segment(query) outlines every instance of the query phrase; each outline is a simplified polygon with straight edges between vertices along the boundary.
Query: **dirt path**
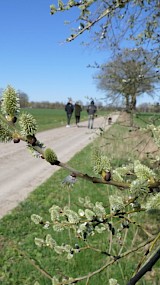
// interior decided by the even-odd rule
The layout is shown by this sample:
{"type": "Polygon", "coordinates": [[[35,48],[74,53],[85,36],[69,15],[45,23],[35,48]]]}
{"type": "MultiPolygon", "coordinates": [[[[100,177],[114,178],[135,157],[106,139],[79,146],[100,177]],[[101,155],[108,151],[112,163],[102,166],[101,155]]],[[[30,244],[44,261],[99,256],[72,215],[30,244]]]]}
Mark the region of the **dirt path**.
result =
{"type": "MultiPolygon", "coordinates": [[[[56,166],[52,166],[44,160],[40,159],[35,159],[26,149],[26,145],[23,141],[18,144],[15,144],[12,142],[5,144],[0,142],[0,218],[2,217],[15,207],[28,196],[28,194],[52,175],[56,171],[60,169],[56,166]]],[[[87,129],[87,122],[81,123],[79,129],[75,126],[71,126],[70,128],[63,127],[39,133],[35,136],[47,146],[45,147],[51,147],[55,151],[57,155],[59,160],[65,163],[73,157],[76,153],[82,149],[94,139],[97,135],[99,126],[107,129],[109,127],[104,117],[96,118],[94,124],[94,130],[87,129]]],[[[112,115],[113,123],[118,119],[118,114],[112,115]]]]}

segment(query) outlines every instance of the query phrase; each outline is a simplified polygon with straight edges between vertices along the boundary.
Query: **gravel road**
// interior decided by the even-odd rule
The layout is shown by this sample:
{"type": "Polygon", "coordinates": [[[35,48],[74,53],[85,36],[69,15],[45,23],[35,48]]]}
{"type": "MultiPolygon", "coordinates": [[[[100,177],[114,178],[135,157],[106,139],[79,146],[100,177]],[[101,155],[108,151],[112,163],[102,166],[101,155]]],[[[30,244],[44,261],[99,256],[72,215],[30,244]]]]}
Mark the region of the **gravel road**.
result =
{"type": "MultiPolygon", "coordinates": [[[[52,166],[44,160],[34,158],[26,149],[26,143],[21,141],[18,145],[12,142],[5,144],[0,142],[0,219],[15,207],[28,196],[28,194],[52,175],[56,171],[60,168],[56,166],[52,166]]],[[[42,142],[48,147],[52,148],[56,153],[59,160],[65,163],[71,159],[76,153],[82,149],[94,139],[97,137],[99,127],[102,127],[106,129],[110,127],[104,117],[95,118],[94,129],[91,130],[87,128],[87,122],[81,122],[79,128],[73,125],[70,128],[62,127],[39,133],[36,136],[38,140],[42,142]]],[[[115,114],[111,117],[114,123],[117,119],[119,114],[115,114]]]]}

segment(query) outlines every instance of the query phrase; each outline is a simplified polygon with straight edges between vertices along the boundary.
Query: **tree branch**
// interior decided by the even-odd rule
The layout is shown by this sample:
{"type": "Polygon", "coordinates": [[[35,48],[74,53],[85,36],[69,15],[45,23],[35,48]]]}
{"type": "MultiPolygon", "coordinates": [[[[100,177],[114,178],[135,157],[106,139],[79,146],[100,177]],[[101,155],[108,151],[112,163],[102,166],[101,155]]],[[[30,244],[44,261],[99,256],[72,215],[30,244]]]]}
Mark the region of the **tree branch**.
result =
{"type": "Polygon", "coordinates": [[[130,281],[126,284],[129,285],[133,285],[137,283],[143,276],[144,275],[145,275],[147,271],[151,271],[153,266],[154,266],[155,263],[159,260],[160,256],[160,247],[155,254],[153,256],[141,269],[134,277],[130,279],[130,281]]]}
{"type": "MultiPolygon", "coordinates": [[[[76,38],[80,35],[84,33],[86,30],[90,30],[90,28],[96,24],[98,22],[108,15],[113,11],[117,10],[116,9],[120,8],[122,3],[118,3],[117,5],[107,8],[100,16],[91,22],[90,22],[82,29],[77,33],[73,35],[72,34],[69,38],[68,37],[66,41],[69,42],[73,41],[76,38]]],[[[131,0],[125,0],[127,1],[123,1],[123,8],[127,3],[131,0]]]]}
{"type": "MultiPolygon", "coordinates": [[[[154,239],[154,238],[151,239],[141,244],[137,247],[122,254],[119,257],[115,258],[112,257],[112,260],[104,264],[104,265],[93,272],[91,272],[86,275],[75,278],[73,278],[72,282],[73,284],[79,282],[83,280],[87,280],[91,278],[95,275],[98,274],[104,270],[108,267],[114,264],[118,260],[127,256],[132,253],[137,251],[141,248],[142,248],[146,245],[151,243],[154,239]]],[[[58,285],[62,285],[66,284],[67,285],[72,283],[70,281],[68,282],[63,283],[63,282],[58,284],[58,285]]]]}

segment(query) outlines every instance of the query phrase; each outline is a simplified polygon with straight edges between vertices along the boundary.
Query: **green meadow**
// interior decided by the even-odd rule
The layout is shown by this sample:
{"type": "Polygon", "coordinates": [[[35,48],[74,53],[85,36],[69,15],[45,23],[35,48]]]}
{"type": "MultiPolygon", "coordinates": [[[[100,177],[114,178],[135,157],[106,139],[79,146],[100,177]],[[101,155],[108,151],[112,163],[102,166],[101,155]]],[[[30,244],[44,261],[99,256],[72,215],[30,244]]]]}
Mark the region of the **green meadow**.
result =
{"type": "MultiPolygon", "coordinates": [[[[35,109],[29,108],[31,109],[26,108],[24,109],[22,109],[21,112],[29,113],[33,115],[33,116],[36,120],[38,125],[38,132],[50,129],[55,128],[66,125],[66,114],[65,110],[61,109],[35,109]]],[[[83,121],[87,120],[88,116],[86,111],[84,108],[81,113],[81,121],[83,121]]],[[[108,113],[106,111],[98,110],[97,114],[98,116],[105,115],[108,113]]],[[[71,120],[71,124],[75,124],[75,118],[74,111],[71,120]]]]}
{"type": "MultiPolygon", "coordinates": [[[[0,228],[0,284],[5,285],[34,285],[36,281],[41,285],[52,285],[50,277],[55,276],[62,277],[67,276],[74,277],[83,276],[90,272],[94,272],[106,264],[109,257],[99,251],[108,251],[110,246],[113,245],[110,249],[113,255],[118,255],[120,248],[120,244],[115,240],[111,243],[110,241],[111,235],[107,232],[90,237],[88,241],[84,241],[77,239],[72,231],[67,230],[60,232],[54,232],[52,228],[44,229],[42,225],[35,225],[31,220],[31,215],[36,214],[42,216],[45,221],[50,221],[49,209],[55,204],[63,207],[71,203],[71,209],[76,210],[83,207],[79,198],[90,197],[92,204],[97,201],[102,202],[106,209],[109,209],[109,203],[108,198],[110,194],[119,193],[119,190],[112,186],[98,184],[94,184],[88,181],[79,178],[71,190],[60,183],[68,173],[65,169],[60,169],[41,185],[32,192],[26,200],[18,205],[12,212],[1,219],[0,228]],[[34,242],[34,238],[45,238],[47,234],[51,234],[58,244],[69,244],[73,245],[78,244],[83,249],[70,260],[67,259],[65,254],[59,255],[55,253],[52,249],[45,247],[37,247],[34,242]]],[[[91,156],[92,156],[93,147],[100,146],[112,159],[113,166],[119,166],[138,154],[132,153],[137,141],[130,140],[126,145],[126,141],[120,138],[128,136],[129,130],[125,126],[119,127],[119,123],[115,123],[108,131],[78,153],[74,157],[68,164],[79,171],[93,175],[91,156]]],[[[120,285],[126,284],[134,272],[140,252],[135,252],[125,258],[102,270],[99,274],[95,274],[90,280],[83,280],[77,284],[84,285],[90,284],[95,285],[108,285],[109,278],[113,278],[117,279],[120,285]]],[[[29,112],[37,119],[39,126],[39,131],[67,124],[64,110],[40,110],[30,109],[29,112]]],[[[144,232],[136,229],[134,224],[132,224],[130,230],[125,232],[126,236],[122,251],[130,250],[134,242],[143,242],[144,232]]],[[[146,276],[137,283],[140,285],[159,285],[160,264],[158,262],[155,267],[153,276],[146,276]]],[[[138,217],[135,214],[135,220],[138,219],[139,223],[146,221],[148,226],[157,228],[160,218],[154,215],[147,215],[139,212],[138,217]]],[[[145,124],[146,116],[141,114],[135,117],[136,123],[140,126],[145,124]]],[[[86,112],[82,112],[82,121],[87,118],[86,112]]],[[[160,115],[155,115],[157,121],[160,125],[160,115]]],[[[151,120],[151,116],[147,116],[147,121],[151,120]]]]}

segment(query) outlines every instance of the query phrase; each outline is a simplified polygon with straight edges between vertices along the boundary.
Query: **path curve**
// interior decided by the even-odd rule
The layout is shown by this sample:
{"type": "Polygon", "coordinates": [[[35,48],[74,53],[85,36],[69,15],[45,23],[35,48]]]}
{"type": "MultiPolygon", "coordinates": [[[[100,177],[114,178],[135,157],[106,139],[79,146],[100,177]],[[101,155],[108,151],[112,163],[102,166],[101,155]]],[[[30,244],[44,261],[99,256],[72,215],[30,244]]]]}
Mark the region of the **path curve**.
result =
{"type": "MultiPolygon", "coordinates": [[[[22,141],[17,145],[12,142],[5,144],[0,142],[0,219],[27,197],[29,193],[51,176],[56,171],[60,168],[56,166],[52,166],[44,160],[40,159],[35,159],[26,149],[26,143],[22,141]]],[[[104,117],[99,117],[95,119],[93,131],[87,128],[87,122],[80,123],[80,127],[78,128],[74,125],[69,128],[63,127],[58,128],[39,133],[36,136],[38,140],[43,142],[48,147],[52,148],[57,155],[59,160],[65,163],[71,159],[77,152],[81,150],[92,141],[96,137],[100,127],[107,129],[110,127],[104,117]]],[[[114,123],[117,120],[118,114],[113,114],[112,118],[114,123]]]]}

